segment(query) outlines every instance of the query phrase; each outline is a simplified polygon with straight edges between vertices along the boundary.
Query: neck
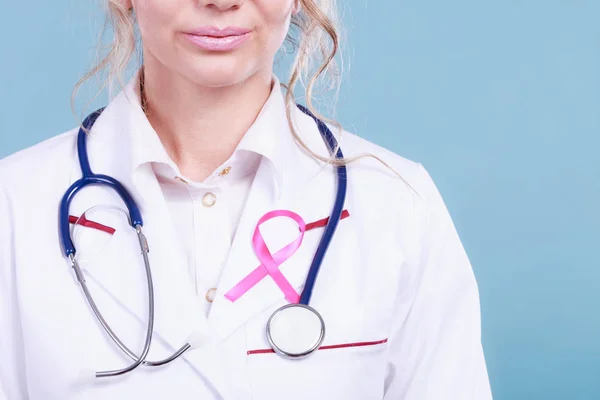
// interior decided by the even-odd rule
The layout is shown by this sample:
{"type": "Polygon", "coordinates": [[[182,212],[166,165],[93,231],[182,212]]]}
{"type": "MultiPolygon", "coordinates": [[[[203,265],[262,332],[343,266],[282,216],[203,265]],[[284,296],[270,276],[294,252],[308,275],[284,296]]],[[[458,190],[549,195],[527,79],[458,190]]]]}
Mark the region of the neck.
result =
{"type": "Polygon", "coordinates": [[[142,101],[149,121],[157,133],[168,154],[177,165],[183,175],[195,181],[203,181],[209,176],[230,157],[244,135],[253,123],[269,96],[272,88],[272,79],[271,72],[256,74],[239,84],[223,87],[202,87],[192,82],[183,76],[168,70],[158,62],[144,63],[142,78],[142,101]]]}

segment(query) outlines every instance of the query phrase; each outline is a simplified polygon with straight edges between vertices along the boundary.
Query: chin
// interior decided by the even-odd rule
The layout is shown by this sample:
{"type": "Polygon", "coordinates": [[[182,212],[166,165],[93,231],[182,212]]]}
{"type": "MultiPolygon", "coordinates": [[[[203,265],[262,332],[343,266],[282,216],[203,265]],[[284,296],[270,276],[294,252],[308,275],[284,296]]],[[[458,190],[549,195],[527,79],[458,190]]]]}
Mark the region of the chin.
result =
{"type": "Polygon", "coordinates": [[[198,62],[195,66],[191,68],[191,72],[188,76],[190,80],[201,86],[210,87],[224,87],[239,84],[245,81],[256,73],[258,69],[249,68],[248,63],[225,62],[215,63],[207,62],[204,60],[198,62]]]}

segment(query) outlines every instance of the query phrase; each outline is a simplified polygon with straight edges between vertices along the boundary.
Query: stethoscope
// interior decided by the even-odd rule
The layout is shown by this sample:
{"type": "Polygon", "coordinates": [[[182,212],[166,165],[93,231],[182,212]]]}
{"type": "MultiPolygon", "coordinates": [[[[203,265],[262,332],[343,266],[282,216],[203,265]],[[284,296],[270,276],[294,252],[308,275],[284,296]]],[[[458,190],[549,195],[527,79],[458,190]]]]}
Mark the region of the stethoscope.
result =
{"type": "MultiPolygon", "coordinates": [[[[118,376],[132,371],[141,365],[155,367],[164,365],[176,359],[196,344],[191,339],[168,357],[159,361],[148,361],[147,357],[152,340],[154,321],[154,293],[152,275],[148,256],[149,248],[146,238],[142,231],[143,223],[141,213],[132,196],[122,184],[110,176],[94,173],[91,169],[86,146],[87,135],[104,109],[100,109],[86,117],[79,130],[77,140],[77,150],[82,177],[70,186],[62,198],[60,205],[60,233],[63,250],[70,261],[76,277],[87,301],[99,323],[111,339],[133,362],[125,368],[95,372],[95,378],[118,376]],[[148,319],[144,345],[141,353],[137,355],[124,344],[111,328],[96,305],[87,286],[84,275],[75,256],[76,252],[70,233],[69,208],[71,201],[80,190],[89,185],[102,185],[110,187],[122,198],[128,210],[130,224],[136,231],[144,263],[148,292],[148,319]]],[[[333,209],[312,261],[299,302],[285,305],[277,309],[268,320],[266,327],[266,337],[274,352],[283,357],[291,359],[298,359],[308,356],[320,347],[325,337],[325,324],[321,315],[309,304],[320,268],[342,215],[347,189],[347,176],[346,167],[341,164],[335,167],[336,171],[337,189],[333,209]]],[[[321,135],[331,152],[338,160],[343,158],[343,154],[334,136],[326,124],[311,113],[305,106],[297,105],[300,110],[315,120],[321,135]]]]}

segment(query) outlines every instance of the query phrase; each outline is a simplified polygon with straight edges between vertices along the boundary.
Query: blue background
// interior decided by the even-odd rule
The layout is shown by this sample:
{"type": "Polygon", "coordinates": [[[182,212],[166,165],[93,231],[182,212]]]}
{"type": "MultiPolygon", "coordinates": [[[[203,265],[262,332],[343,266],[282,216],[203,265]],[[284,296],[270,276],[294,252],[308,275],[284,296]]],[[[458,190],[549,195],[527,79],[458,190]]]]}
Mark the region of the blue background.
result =
{"type": "MultiPolygon", "coordinates": [[[[406,157],[422,162],[433,176],[445,198],[473,264],[481,292],[484,342],[495,399],[509,400],[600,400],[600,161],[600,1],[596,0],[392,0],[345,0],[343,10],[348,39],[345,46],[347,68],[336,115],[345,127],[406,157]]],[[[73,127],[77,123],[70,110],[69,99],[72,86],[90,64],[100,23],[98,10],[86,1],[50,2],[39,0],[3,3],[0,30],[0,157],[73,127]]]]}

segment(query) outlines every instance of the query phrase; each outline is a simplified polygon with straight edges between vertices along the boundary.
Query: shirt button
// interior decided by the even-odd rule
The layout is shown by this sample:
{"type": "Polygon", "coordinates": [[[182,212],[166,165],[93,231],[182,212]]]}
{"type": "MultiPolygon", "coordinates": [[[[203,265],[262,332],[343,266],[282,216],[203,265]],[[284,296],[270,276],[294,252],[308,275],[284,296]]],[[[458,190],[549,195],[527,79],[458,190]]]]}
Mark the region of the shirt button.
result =
{"type": "Polygon", "coordinates": [[[211,303],[214,301],[216,293],[217,288],[212,288],[208,290],[205,295],[205,298],[207,302],[211,303]]]}
{"type": "Polygon", "coordinates": [[[219,176],[229,175],[228,174],[230,173],[231,169],[231,167],[227,166],[229,167],[227,167],[220,171],[219,176]]]}
{"type": "Polygon", "coordinates": [[[216,196],[214,193],[210,192],[207,192],[202,198],[202,204],[206,207],[211,207],[215,204],[216,200],[216,196]]]}

